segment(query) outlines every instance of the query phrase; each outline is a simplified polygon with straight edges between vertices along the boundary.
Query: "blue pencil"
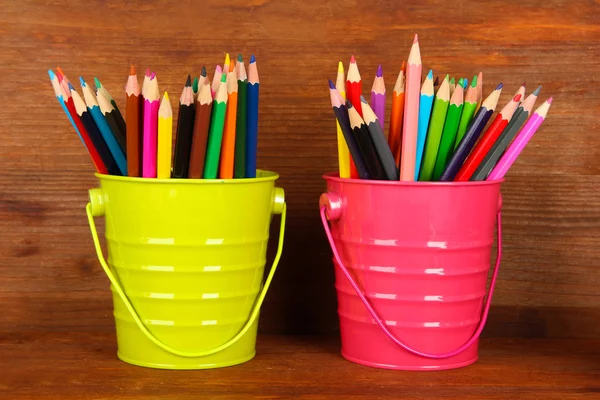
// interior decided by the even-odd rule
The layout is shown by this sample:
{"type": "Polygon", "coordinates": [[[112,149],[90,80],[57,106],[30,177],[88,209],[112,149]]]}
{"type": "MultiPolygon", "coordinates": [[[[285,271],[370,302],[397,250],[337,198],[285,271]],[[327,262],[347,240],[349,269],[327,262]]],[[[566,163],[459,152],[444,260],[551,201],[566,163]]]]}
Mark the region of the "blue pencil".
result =
{"type": "Polygon", "coordinates": [[[104,117],[97,102],[97,100],[90,87],[86,83],[82,77],[80,77],[80,82],[83,92],[86,104],[88,109],[107,145],[123,176],[127,176],[127,166],[126,157],[104,117]]]}
{"type": "Polygon", "coordinates": [[[256,178],[256,168],[258,133],[258,114],[259,92],[259,80],[255,57],[253,54],[250,59],[248,74],[247,99],[247,106],[246,157],[245,163],[246,175],[247,178],[256,178]]]}
{"type": "Polygon", "coordinates": [[[62,91],[58,78],[52,70],[48,70],[48,72],[56,97],[60,104],[62,108],[76,132],[85,147],[85,143],[74,121],[67,108],[62,91]]]}
{"type": "Polygon", "coordinates": [[[430,70],[422,86],[420,100],[418,126],[416,159],[415,172],[415,181],[418,181],[421,165],[423,153],[426,141],[426,137],[431,115],[431,113],[434,97],[434,90],[432,69],[430,70]]]}

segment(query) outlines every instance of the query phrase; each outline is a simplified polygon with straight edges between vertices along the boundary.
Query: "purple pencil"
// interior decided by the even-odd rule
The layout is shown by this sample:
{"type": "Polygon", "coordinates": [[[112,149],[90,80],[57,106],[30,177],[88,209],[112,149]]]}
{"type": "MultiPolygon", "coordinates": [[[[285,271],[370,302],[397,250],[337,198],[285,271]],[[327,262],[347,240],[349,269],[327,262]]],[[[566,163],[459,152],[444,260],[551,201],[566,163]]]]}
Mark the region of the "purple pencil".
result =
{"type": "Polygon", "coordinates": [[[373,83],[371,94],[371,107],[375,113],[380,124],[383,130],[384,124],[385,115],[386,97],[386,91],[383,76],[382,67],[383,66],[379,65],[377,71],[376,76],[373,83]]]}
{"type": "Polygon", "coordinates": [[[549,110],[553,98],[551,97],[539,107],[529,119],[512,143],[504,153],[496,165],[490,173],[486,180],[498,180],[503,178],[516,159],[543,122],[549,110]]]}

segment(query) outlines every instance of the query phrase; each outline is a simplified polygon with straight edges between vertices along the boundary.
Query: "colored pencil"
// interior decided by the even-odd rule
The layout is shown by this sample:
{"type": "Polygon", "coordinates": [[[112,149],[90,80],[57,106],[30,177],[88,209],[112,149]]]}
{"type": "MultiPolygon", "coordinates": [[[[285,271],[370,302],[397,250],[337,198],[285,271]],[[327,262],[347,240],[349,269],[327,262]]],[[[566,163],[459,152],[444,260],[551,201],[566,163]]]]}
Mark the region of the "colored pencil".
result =
{"type": "MultiPolygon", "coordinates": [[[[93,143],[78,114],[72,96],[74,89],[72,89],[72,85],[68,82],[68,87],[69,91],[66,98],[64,100],[68,110],[75,125],[75,128],[78,133],[83,139],[86,148],[96,169],[96,171],[102,174],[107,174],[108,172],[106,167],[94,143],[93,143]]],[[[79,100],[83,101],[79,96],[79,100]]],[[[79,95],[75,92],[77,96],[79,95]]]]}
{"type": "Polygon", "coordinates": [[[94,77],[95,86],[96,88],[96,92],[102,92],[105,97],[109,100],[115,110],[121,115],[120,110],[119,110],[116,102],[112,96],[108,91],[102,84],[100,80],[96,77],[94,77]]]}
{"type": "Polygon", "coordinates": [[[172,144],[172,132],[173,128],[172,115],[172,109],[167,92],[165,90],[158,112],[158,128],[157,151],[157,178],[162,179],[166,179],[171,177],[171,166],[172,144]]]}
{"type": "Polygon", "coordinates": [[[198,94],[199,82],[199,81],[198,77],[194,77],[194,79],[192,83],[192,88],[194,96],[194,99],[196,99],[198,94]]]}
{"type": "Polygon", "coordinates": [[[490,173],[487,180],[497,180],[502,179],[525,147],[531,138],[536,132],[545,119],[552,102],[552,96],[536,110],[521,130],[515,140],[507,149],[494,168],[490,173]]]}
{"type": "Polygon", "coordinates": [[[354,106],[347,99],[346,103],[350,124],[362,154],[370,177],[377,180],[387,180],[386,176],[370,136],[370,134],[365,123],[354,106]]]}
{"type": "Polygon", "coordinates": [[[202,66],[201,73],[198,79],[197,84],[197,95],[199,95],[200,91],[205,83],[205,82],[207,78],[207,71],[205,66],[202,66]]]}
{"type": "Polygon", "coordinates": [[[469,79],[465,78],[463,80],[463,86],[462,84],[463,89],[466,89],[468,86],[468,80],[469,79]]]}
{"type": "MultiPolygon", "coordinates": [[[[340,125],[339,121],[336,120],[337,141],[338,151],[338,156],[339,174],[340,178],[351,178],[350,167],[350,152],[340,125]]],[[[344,100],[345,100],[345,73],[343,63],[339,60],[336,81],[336,87],[344,100]]]]}
{"type": "Polygon", "coordinates": [[[209,130],[212,106],[213,99],[211,93],[210,83],[207,81],[200,87],[196,107],[196,113],[194,123],[194,129],[192,141],[192,148],[190,157],[189,178],[198,179],[202,178],[204,174],[204,166],[209,130]]]}
{"type": "Polygon", "coordinates": [[[478,181],[485,180],[511,142],[517,134],[531,113],[542,86],[540,86],[522,102],[499,138],[494,144],[474,173],[469,180],[473,181],[478,181]]]}
{"type": "Polygon", "coordinates": [[[176,140],[173,161],[173,178],[188,178],[190,158],[192,140],[194,127],[195,109],[193,95],[193,90],[191,86],[191,78],[188,74],[188,76],[180,97],[179,103],[176,140]]]}
{"type": "Polygon", "coordinates": [[[86,83],[84,79],[80,76],[80,82],[87,107],[102,136],[116,163],[122,176],[127,176],[127,165],[125,153],[123,152],[105,119],[98,104],[97,99],[91,89],[86,83]]]}
{"type": "Polygon", "coordinates": [[[386,103],[386,92],[382,69],[382,65],[379,65],[374,80],[372,87],[371,94],[371,107],[375,113],[380,124],[382,129],[384,128],[385,111],[386,103]]]}
{"type": "Polygon", "coordinates": [[[215,96],[221,81],[223,72],[221,66],[217,65],[215,69],[215,72],[213,78],[211,88],[211,92],[214,99],[215,96]]]}
{"type": "Polygon", "coordinates": [[[236,63],[236,69],[238,89],[238,99],[236,117],[235,155],[234,156],[234,178],[245,178],[246,176],[245,169],[247,129],[247,93],[248,81],[244,62],[241,54],[239,54],[236,63]]]}
{"type": "Polygon", "coordinates": [[[219,158],[222,142],[224,125],[228,99],[226,82],[227,74],[222,74],[221,80],[216,92],[213,106],[207,147],[203,177],[206,179],[216,179],[218,174],[219,158]]]}
{"type": "Polygon", "coordinates": [[[406,64],[403,60],[402,66],[397,78],[392,95],[392,103],[390,119],[390,123],[388,137],[388,142],[395,159],[396,165],[400,167],[400,162],[402,139],[402,132],[405,97],[405,76],[406,64]]]}
{"type": "Polygon", "coordinates": [[[87,107],[84,101],[75,89],[69,84],[71,90],[71,94],[76,112],[88,135],[105,166],[108,174],[120,176],[121,173],[111,153],[87,108],[87,107]]]}
{"type": "Polygon", "coordinates": [[[351,127],[347,108],[345,104],[345,99],[340,95],[339,91],[331,80],[329,80],[330,94],[331,103],[336,119],[339,124],[351,155],[355,163],[360,179],[371,179],[361,150],[357,140],[351,127]]]}
{"type": "Polygon", "coordinates": [[[419,181],[419,176],[421,169],[423,153],[425,145],[431,114],[434,97],[433,75],[432,70],[430,70],[422,85],[420,97],[419,118],[418,124],[417,145],[415,167],[415,175],[414,177],[415,181],[419,181]]]}
{"type": "Polygon", "coordinates": [[[49,77],[56,97],[64,112],[67,116],[71,124],[75,130],[83,145],[86,146],[85,142],[82,137],[76,126],[74,121],[68,110],[64,101],[64,93],[60,83],[56,74],[52,70],[48,70],[49,77]]]}
{"type": "Polygon", "coordinates": [[[372,142],[387,180],[399,181],[399,173],[392,153],[388,144],[382,127],[375,112],[363,97],[361,95],[362,108],[364,116],[364,120],[372,142]]]}
{"type": "MultiPolygon", "coordinates": [[[[357,107],[357,111],[362,118],[362,112],[360,100],[360,96],[362,93],[362,81],[355,57],[352,55],[351,57],[347,75],[346,82],[345,98],[349,100],[351,104],[357,107]]],[[[353,159],[351,159],[350,162],[351,178],[355,179],[359,177],[358,171],[353,159]]]]}
{"type": "Polygon", "coordinates": [[[142,84],[141,92],[142,112],[143,114],[143,108],[144,110],[143,103],[145,98],[145,94],[147,90],[149,81],[150,81],[151,72],[149,68],[148,68],[144,76],[142,84]]]}
{"type": "Polygon", "coordinates": [[[449,94],[450,87],[449,82],[449,75],[446,75],[439,88],[434,101],[425,144],[423,159],[419,176],[419,181],[432,181],[434,170],[444,126],[445,121],[450,99],[449,94]]]}
{"type": "Polygon", "coordinates": [[[477,107],[477,76],[474,76],[470,86],[469,87],[464,98],[464,104],[460,120],[454,145],[454,151],[455,151],[463,137],[472,119],[474,114],[477,107]]]}
{"type": "Polygon", "coordinates": [[[402,136],[402,141],[400,175],[400,181],[414,181],[414,174],[416,158],[416,149],[418,128],[420,92],[421,82],[421,72],[422,68],[420,52],[417,33],[414,39],[408,58],[406,76],[406,98],[404,108],[404,116],[402,136]]]}
{"type": "Polygon", "coordinates": [[[157,78],[153,72],[149,79],[146,92],[144,95],[144,106],[143,147],[143,166],[142,175],[146,178],[156,178],[157,174],[157,157],[158,111],[160,104],[160,98],[157,78]]]}
{"type": "Polygon", "coordinates": [[[140,95],[140,89],[136,73],[135,65],[131,65],[129,74],[125,90],[127,98],[126,99],[126,151],[128,163],[128,176],[133,177],[140,177],[142,169],[142,129],[143,125],[142,114],[142,99],[140,95]]]}
{"type": "Polygon", "coordinates": [[[433,173],[433,180],[438,181],[446,166],[449,156],[452,154],[458,126],[463,108],[463,101],[464,89],[462,86],[462,81],[459,85],[458,83],[451,98],[446,117],[433,173]]]}
{"type": "Polygon", "coordinates": [[[501,82],[483,102],[482,105],[476,113],[474,117],[458,147],[451,157],[440,179],[442,181],[453,181],[459,169],[467,157],[493,113],[498,101],[503,86],[501,82]]]}
{"type": "Polygon", "coordinates": [[[456,87],[455,79],[456,78],[452,77],[449,82],[449,90],[450,98],[451,98],[453,94],[456,87]]]}
{"type": "Polygon", "coordinates": [[[521,101],[518,103],[525,100],[526,84],[524,81],[517,91],[515,95],[515,96],[518,95],[522,96],[520,97],[521,101]]]}
{"type": "Polygon", "coordinates": [[[478,111],[481,106],[483,98],[483,74],[481,71],[478,75],[477,80],[477,107],[475,111],[476,112],[478,111]]]}
{"type": "Polygon", "coordinates": [[[233,179],[234,173],[234,167],[236,123],[238,92],[237,77],[234,68],[234,64],[231,64],[226,80],[226,84],[228,97],[225,121],[223,132],[223,141],[221,149],[221,154],[219,176],[222,179],[233,179]]]}
{"type": "Polygon", "coordinates": [[[437,92],[439,88],[440,83],[439,76],[436,76],[435,80],[434,81],[434,90],[437,94],[437,92]]]}
{"type": "Polygon", "coordinates": [[[223,67],[223,73],[227,74],[229,73],[231,60],[230,59],[229,53],[226,53],[225,55],[225,59],[223,67]]]}
{"type": "Polygon", "coordinates": [[[489,128],[484,132],[477,144],[460,168],[454,180],[457,181],[468,181],[489,151],[493,145],[498,139],[512,117],[519,104],[522,95],[519,93],[514,96],[496,116],[489,128]]]}
{"type": "Polygon", "coordinates": [[[117,120],[116,111],[113,107],[109,99],[105,96],[103,92],[99,91],[98,90],[97,94],[97,99],[100,110],[117,141],[120,147],[124,154],[126,154],[126,135],[125,126],[120,124],[117,120]]]}
{"type": "Polygon", "coordinates": [[[246,163],[245,170],[247,178],[256,178],[257,154],[258,131],[259,91],[259,77],[255,57],[253,54],[250,59],[248,74],[247,101],[247,119],[246,142],[246,163]]]}

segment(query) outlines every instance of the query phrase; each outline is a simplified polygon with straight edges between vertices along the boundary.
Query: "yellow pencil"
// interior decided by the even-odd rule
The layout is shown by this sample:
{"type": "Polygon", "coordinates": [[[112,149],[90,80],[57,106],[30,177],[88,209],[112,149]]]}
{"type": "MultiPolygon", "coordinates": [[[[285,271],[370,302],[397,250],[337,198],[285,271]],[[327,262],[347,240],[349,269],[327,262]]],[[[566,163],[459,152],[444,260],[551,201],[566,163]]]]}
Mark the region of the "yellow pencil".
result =
{"type": "Polygon", "coordinates": [[[157,171],[157,178],[171,178],[171,172],[172,140],[172,109],[167,92],[165,92],[160,105],[158,113],[158,126],[157,171]]]}
{"type": "MultiPolygon", "coordinates": [[[[351,174],[350,169],[350,157],[349,150],[338,121],[336,121],[337,129],[338,156],[339,160],[339,174],[340,178],[350,178],[351,174]]],[[[338,70],[337,74],[336,87],[343,99],[346,99],[345,84],[345,74],[342,62],[340,61],[338,65],[338,70]]]]}

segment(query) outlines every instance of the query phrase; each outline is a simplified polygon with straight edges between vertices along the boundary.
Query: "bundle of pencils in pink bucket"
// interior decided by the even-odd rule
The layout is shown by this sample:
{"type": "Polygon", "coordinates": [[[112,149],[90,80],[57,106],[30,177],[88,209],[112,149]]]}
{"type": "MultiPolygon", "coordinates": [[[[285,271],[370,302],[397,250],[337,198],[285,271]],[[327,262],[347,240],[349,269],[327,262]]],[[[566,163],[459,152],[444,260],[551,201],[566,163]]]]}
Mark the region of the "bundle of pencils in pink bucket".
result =
{"type": "Polygon", "coordinates": [[[423,80],[418,36],[416,34],[407,61],[403,63],[393,89],[387,139],[385,133],[386,91],[381,64],[376,72],[369,102],[363,97],[362,80],[355,57],[351,57],[347,76],[344,76],[343,63],[339,62],[336,82],[329,81],[331,102],[337,122],[339,177],[344,178],[401,181],[477,181],[502,179],[545,119],[552,102],[550,97],[534,111],[535,104],[541,90],[541,85],[527,96],[525,82],[516,92],[509,102],[492,118],[504,86],[500,83],[484,97],[483,74],[474,75],[471,81],[466,78],[435,78],[431,69],[423,80]]]}
{"type": "Polygon", "coordinates": [[[60,67],[56,72],[49,70],[50,79],[56,97],[91,157],[98,173],[111,175],[148,178],[173,178],[214,179],[255,178],[258,131],[259,78],[255,56],[251,56],[247,73],[241,53],[236,60],[231,60],[227,52],[223,65],[217,65],[211,82],[203,65],[200,76],[193,79],[188,75],[179,99],[178,117],[175,133],[173,127],[173,110],[167,92],[160,94],[157,74],[148,68],[140,87],[135,66],[131,65],[124,92],[120,95],[125,99],[125,111],[123,115],[115,100],[98,78],[94,78],[95,88],[80,77],[81,95],[76,90],[60,67]]]}

